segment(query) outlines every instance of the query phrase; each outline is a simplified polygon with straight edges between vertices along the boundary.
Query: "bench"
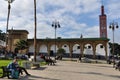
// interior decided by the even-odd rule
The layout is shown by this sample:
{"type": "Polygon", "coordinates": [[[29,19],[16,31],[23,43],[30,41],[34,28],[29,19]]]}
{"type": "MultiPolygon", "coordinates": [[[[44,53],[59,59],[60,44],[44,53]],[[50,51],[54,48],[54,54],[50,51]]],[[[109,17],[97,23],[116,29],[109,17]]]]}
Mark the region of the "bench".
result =
{"type": "Polygon", "coordinates": [[[10,78],[10,75],[11,71],[8,71],[10,70],[6,67],[8,66],[1,66],[0,68],[2,69],[2,73],[1,71],[0,76],[1,78],[6,77],[10,78]]]}

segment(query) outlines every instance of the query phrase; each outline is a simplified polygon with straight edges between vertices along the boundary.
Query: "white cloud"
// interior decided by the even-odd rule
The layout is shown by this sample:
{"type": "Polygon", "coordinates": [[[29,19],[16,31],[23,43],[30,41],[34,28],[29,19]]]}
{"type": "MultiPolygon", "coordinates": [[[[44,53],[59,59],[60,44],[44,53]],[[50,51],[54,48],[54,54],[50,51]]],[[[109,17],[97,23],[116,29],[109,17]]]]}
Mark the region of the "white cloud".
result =
{"type": "Polygon", "coordinates": [[[111,0],[110,2],[113,4],[108,4],[107,9],[108,7],[108,15],[110,18],[108,19],[116,19],[120,18],[120,14],[119,16],[120,12],[119,9],[120,11],[120,2],[117,0],[111,0]]]}
{"type": "MultiPolygon", "coordinates": [[[[99,21],[98,24],[94,23],[95,22],[99,20],[100,10],[101,4],[101,0],[37,0],[37,38],[45,38],[47,37],[54,38],[54,28],[51,27],[52,22],[56,19],[57,20],[60,22],[61,28],[59,29],[57,29],[57,36],[64,37],[74,37],[79,38],[82,33],[83,35],[83,37],[99,37],[99,21]],[[84,22],[84,21],[83,17],[84,18],[88,21],[84,22]],[[86,15],[88,16],[85,16],[86,15]]],[[[33,38],[34,34],[34,0],[15,0],[11,5],[11,12],[10,17],[9,28],[10,30],[13,26],[14,29],[25,29],[29,31],[29,38],[33,38]]],[[[119,8],[120,10],[120,4],[118,0],[105,0],[105,14],[107,11],[108,19],[109,19],[108,21],[109,23],[109,20],[116,19],[120,20],[120,19],[118,19],[120,17],[120,13],[119,8]]],[[[5,31],[6,29],[5,30],[7,15],[7,2],[3,0],[0,0],[0,28],[5,31]]],[[[116,35],[117,36],[116,40],[118,43],[119,39],[119,35],[118,37],[119,32],[117,32],[116,35]]],[[[111,39],[110,31],[109,29],[108,32],[109,36],[111,39]]]]}
{"type": "Polygon", "coordinates": [[[92,37],[98,37],[99,35],[99,26],[95,26],[91,27],[87,27],[85,31],[87,35],[87,37],[91,36],[92,37]]]}

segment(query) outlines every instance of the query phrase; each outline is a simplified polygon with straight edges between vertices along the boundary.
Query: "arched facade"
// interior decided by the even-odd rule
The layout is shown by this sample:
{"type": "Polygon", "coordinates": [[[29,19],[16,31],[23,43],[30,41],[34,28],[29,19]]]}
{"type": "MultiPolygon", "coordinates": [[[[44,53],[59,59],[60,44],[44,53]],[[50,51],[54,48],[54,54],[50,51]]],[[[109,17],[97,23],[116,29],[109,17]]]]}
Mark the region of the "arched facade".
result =
{"type": "MultiPolygon", "coordinates": [[[[101,56],[101,55],[105,57],[106,59],[108,55],[107,49],[109,48],[107,46],[109,39],[105,38],[81,38],[83,39],[79,38],[75,39],[77,38],[72,38],[70,39],[56,39],[56,51],[60,48],[66,49],[65,50],[67,55],[68,54],[70,58],[74,57],[77,53],[77,55],[82,55],[82,56],[86,55],[90,55],[94,58],[98,58],[95,56],[101,56]]],[[[37,49],[40,49],[36,52],[38,53],[43,50],[44,51],[46,52],[44,53],[50,54],[51,49],[52,50],[54,54],[55,52],[55,50],[54,39],[37,39],[37,49]],[[44,45],[43,47],[39,47],[43,45],[44,45]]],[[[33,44],[33,39],[28,39],[28,41],[29,45],[33,44]]]]}
{"type": "MultiPolygon", "coordinates": [[[[73,58],[71,57],[81,56],[79,55],[83,56],[90,55],[94,58],[99,55],[99,56],[101,55],[105,57],[106,59],[108,55],[108,43],[109,39],[107,38],[70,38],[64,39],[60,38],[62,39],[56,39],[56,51],[60,48],[61,48],[65,49],[66,53],[67,56],[73,58]]],[[[15,47],[15,42],[16,42],[21,39],[26,40],[27,40],[28,44],[29,44],[28,49],[26,53],[34,53],[34,39],[27,39],[28,32],[25,30],[13,30],[12,32],[14,33],[8,35],[13,37],[11,38],[13,39],[9,39],[8,44],[8,49],[11,49],[9,50],[14,51],[15,47]],[[10,43],[11,42],[13,43],[10,43]]],[[[36,52],[39,53],[44,53],[50,55],[51,52],[55,53],[55,40],[53,39],[46,38],[48,39],[38,39],[36,40],[37,44],[36,52]]],[[[9,32],[11,32],[10,30],[9,32]]]]}
{"type": "Polygon", "coordinates": [[[47,46],[45,45],[41,45],[39,49],[39,53],[44,53],[42,54],[47,53],[47,46]]]}

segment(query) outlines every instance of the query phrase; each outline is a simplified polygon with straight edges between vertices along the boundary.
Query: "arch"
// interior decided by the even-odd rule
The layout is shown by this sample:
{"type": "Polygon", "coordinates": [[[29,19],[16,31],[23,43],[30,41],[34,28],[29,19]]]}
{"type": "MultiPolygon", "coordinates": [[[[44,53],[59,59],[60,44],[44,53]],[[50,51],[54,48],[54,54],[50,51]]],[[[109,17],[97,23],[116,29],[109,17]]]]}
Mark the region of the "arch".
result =
{"type": "Polygon", "coordinates": [[[34,47],[35,46],[31,45],[30,44],[28,52],[30,53],[34,53],[34,47]]]}
{"type": "Polygon", "coordinates": [[[70,54],[70,49],[68,44],[63,44],[62,47],[65,51],[65,55],[64,56],[68,57],[70,54]]]}
{"type": "Polygon", "coordinates": [[[87,57],[92,57],[93,55],[93,46],[90,44],[85,44],[84,47],[84,52],[83,50],[84,55],[89,56],[87,57]]]}
{"type": "Polygon", "coordinates": [[[73,47],[73,54],[80,54],[80,45],[78,44],[74,44],[73,47]]]}
{"type": "Polygon", "coordinates": [[[69,46],[67,44],[63,44],[62,47],[65,51],[65,53],[68,53],[66,54],[70,53],[69,46]]]}
{"type": "Polygon", "coordinates": [[[78,44],[74,44],[72,48],[73,49],[72,52],[72,57],[77,58],[80,56],[80,50],[81,52],[80,47],[80,45],[78,44]]]}
{"type": "Polygon", "coordinates": [[[105,56],[106,52],[105,54],[105,46],[102,44],[97,44],[96,47],[96,55],[100,60],[100,56],[101,57],[105,56]]]}
{"type": "Polygon", "coordinates": [[[54,52],[52,53],[55,53],[57,52],[58,48],[58,46],[53,44],[53,45],[50,46],[50,50],[54,52]],[[55,46],[56,48],[56,52],[55,51],[55,46]]]}
{"type": "Polygon", "coordinates": [[[39,53],[44,53],[42,54],[47,53],[48,53],[47,48],[47,46],[45,45],[41,45],[39,49],[39,53]]]}

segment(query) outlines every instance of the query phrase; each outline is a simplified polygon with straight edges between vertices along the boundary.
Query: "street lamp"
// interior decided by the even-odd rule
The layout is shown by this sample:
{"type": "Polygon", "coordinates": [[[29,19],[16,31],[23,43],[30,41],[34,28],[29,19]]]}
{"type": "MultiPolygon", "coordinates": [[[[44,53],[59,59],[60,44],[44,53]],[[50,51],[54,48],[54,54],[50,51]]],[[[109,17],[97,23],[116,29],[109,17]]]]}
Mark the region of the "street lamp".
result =
{"type": "Polygon", "coordinates": [[[114,33],[115,29],[117,29],[119,27],[117,22],[113,22],[115,21],[111,22],[109,28],[112,29],[113,35],[113,41],[112,48],[113,48],[112,51],[113,59],[114,61],[114,33]]]}
{"type": "MultiPolygon", "coordinates": [[[[52,24],[52,26],[55,30],[55,52],[56,54],[56,29],[59,28],[60,28],[60,26],[59,22],[55,20],[52,24]]],[[[57,55],[55,55],[55,56],[56,56],[57,55]]]]}
{"type": "Polygon", "coordinates": [[[8,1],[8,14],[7,19],[6,32],[6,47],[7,49],[8,41],[8,36],[7,38],[8,34],[8,30],[9,20],[10,13],[11,5],[10,4],[15,0],[6,0],[4,1],[8,1]]]}

